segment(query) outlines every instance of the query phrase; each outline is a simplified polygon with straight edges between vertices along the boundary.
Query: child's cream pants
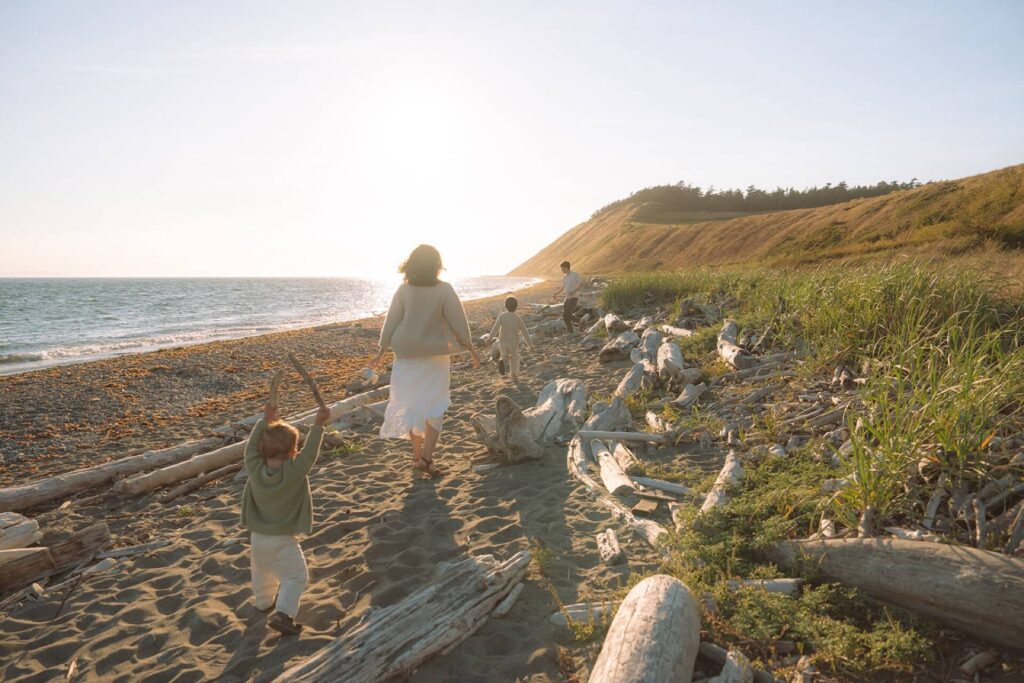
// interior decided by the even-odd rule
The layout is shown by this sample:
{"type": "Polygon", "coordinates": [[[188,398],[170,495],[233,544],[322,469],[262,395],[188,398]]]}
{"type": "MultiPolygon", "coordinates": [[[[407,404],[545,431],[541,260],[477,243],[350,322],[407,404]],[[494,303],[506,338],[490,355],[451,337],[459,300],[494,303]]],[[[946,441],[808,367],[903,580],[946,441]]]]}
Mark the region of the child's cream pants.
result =
{"type": "Polygon", "coordinates": [[[277,593],[276,610],[286,614],[294,619],[298,612],[300,598],[308,582],[308,573],[302,550],[295,535],[269,535],[251,532],[251,573],[256,609],[265,610],[273,603],[275,592],[277,593]]]}
{"type": "Polygon", "coordinates": [[[509,366],[509,370],[512,376],[517,376],[519,372],[520,362],[518,339],[517,337],[513,343],[503,343],[499,342],[499,348],[501,357],[509,366]]]}

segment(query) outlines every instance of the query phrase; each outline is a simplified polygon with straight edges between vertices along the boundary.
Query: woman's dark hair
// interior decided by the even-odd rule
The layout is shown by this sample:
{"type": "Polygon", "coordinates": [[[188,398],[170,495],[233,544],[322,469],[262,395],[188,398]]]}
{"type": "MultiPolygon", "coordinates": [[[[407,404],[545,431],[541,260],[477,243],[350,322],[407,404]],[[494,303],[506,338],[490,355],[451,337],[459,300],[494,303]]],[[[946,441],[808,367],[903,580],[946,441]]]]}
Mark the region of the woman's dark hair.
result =
{"type": "Polygon", "coordinates": [[[408,258],[399,268],[399,272],[403,273],[405,282],[414,286],[432,286],[438,284],[439,280],[438,276],[443,267],[439,252],[433,246],[422,244],[414,249],[408,258]]]}

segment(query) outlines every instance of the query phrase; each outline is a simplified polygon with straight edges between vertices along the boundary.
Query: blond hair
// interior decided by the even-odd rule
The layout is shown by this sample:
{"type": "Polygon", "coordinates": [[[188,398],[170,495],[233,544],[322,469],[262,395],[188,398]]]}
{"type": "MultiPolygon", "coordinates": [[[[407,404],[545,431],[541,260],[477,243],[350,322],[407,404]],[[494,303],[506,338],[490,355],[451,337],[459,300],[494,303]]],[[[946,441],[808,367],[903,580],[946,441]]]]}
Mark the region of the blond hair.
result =
{"type": "Polygon", "coordinates": [[[298,446],[299,432],[293,425],[281,420],[276,420],[266,426],[260,440],[258,448],[260,454],[264,461],[271,459],[277,459],[289,456],[298,446]]]}

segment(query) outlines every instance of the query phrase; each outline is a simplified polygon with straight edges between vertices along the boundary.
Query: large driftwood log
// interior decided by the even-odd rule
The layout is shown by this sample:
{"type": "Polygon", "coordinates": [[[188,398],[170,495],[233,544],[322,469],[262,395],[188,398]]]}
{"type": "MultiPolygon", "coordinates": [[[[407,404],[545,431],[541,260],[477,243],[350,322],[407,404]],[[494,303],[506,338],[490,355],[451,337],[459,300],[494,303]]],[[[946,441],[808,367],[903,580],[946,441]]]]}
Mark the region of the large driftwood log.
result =
{"type": "Polygon", "coordinates": [[[701,512],[704,513],[716,507],[727,503],[729,499],[728,489],[739,484],[743,480],[744,470],[734,450],[727,454],[725,463],[701,508],[701,512]]]}
{"type": "Polygon", "coordinates": [[[584,422],[586,415],[586,390],[582,380],[561,378],[548,383],[541,391],[533,408],[523,412],[531,424],[531,431],[537,441],[549,441],[570,437],[584,422]]]}
{"type": "Polygon", "coordinates": [[[603,441],[594,440],[591,447],[599,465],[601,480],[608,492],[615,496],[635,491],[635,486],[607,446],[603,441]]]}
{"type": "Polygon", "coordinates": [[[620,360],[628,359],[630,355],[630,351],[639,343],[640,339],[638,334],[631,331],[627,331],[622,333],[608,341],[603,348],[599,351],[598,358],[599,362],[604,363],[620,360]]]}
{"type": "Polygon", "coordinates": [[[656,356],[657,371],[662,380],[666,382],[678,382],[681,374],[684,368],[684,362],[681,350],[677,343],[669,341],[665,341],[659,346],[656,356]]]}
{"type": "Polygon", "coordinates": [[[623,320],[619,316],[612,313],[609,313],[604,316],[604,325],[609,335],[619,333],[627,330],[627,326],[623,320]]]}
{"type": "Polygon", "coordinates": [[[663,337],[661,333],[654,329],[646,329],[643,333],[639,344],[637,348],[644,358],[653,364],[657,362],[659,347],[661,346],[663,337]]]}
{"type": "Polygon", "coordinates": [[[528,459],[538,459],[543,456],[543,444],[569,438],[583,423],[586,407],[586,392],[582,381],[573,379],[559,379],[547,384],[540,393],[535,407],[522,411],[508,397],[498,397],[495,417],[479,414],[471,417],[471,423],[480,439],[485,443],[490,451],[510,463],[520,462],[528,459]]]}
{"type": "Polygon", "coordinates": [[[690,682],[700,643],[700,611],[696,600],[688,588],[677,579],[664,575],[655,575],[645,579],[632,588],[620,606],[610,626],[590,677],[590,683],[659,683],[667,681],[690,682]]]}
{"type": "Polygon", "coordinates": [[[694,334],[693,330],[676,327],[671,325],[663,324],[659,328],[662,333],[669,336],[680,337],[689,337],[694,334]]]}
{"type": "Polygon", "coordinates": [[[111,540],[109,530],[105,523],[98,523],[74,534],[64,541],[50,545],[45,551],[15,559],[0,565],[0,593],[16,590],[47,577],[70,569],[103,549],[111,540]]]}
{"type": "Polygon", "coordinates": [[[768,552],[769,559],[780,566],[794,567],[802,557],[815,566],[823,578],[855,587],[878,599],[928,616],[968,634],[1007,647],[1024,648],[1024,560],[973,548],[922,541],[909,541],[887,538],[864,538],[860,539],[837,539],[779,543],[768,552]]]}
{"type": "Polygon", "coordinates": [[[530,560],[530,553],[523,551],[500,563],[487,555],[439,565],[437,580],[398,603],[370,613],[362,622],[303,662],[285,671],[275,680],[279,682],[342,681],[349,683],[370,683],[394,678],[409,673],[433,655],[451,649],[478,629],[497,606],[523,578],[530,560]]]}
{"type": "Polygon", "coordinates": [[[508,396],[499,396],[496,403],[496,414],[493,420],[494,432],[487,432],[485,424],[489,424],[476,415],[471,422],[490,452],[511,465],[528,460],[535,460],[543,457],[543,449],[533,436],[529,423],[522,410],[508,396]]]}
{"type": "MultiPolygon", "coordinates": [[[[118,494],[131,496],[140,495],[164,486],[222,468],[239,460],[243,457],[246,441],[241,441],[161,469],[120,480],[114,485],[113,490],[118,494]]],[[[387,397],[390,388],[386,386],[338,401],[330,406],[331,417],[330,422],[336,420],[344,414],[357,409],[366,404],[387,397]]],[[[296,426],[310,426],[315,418],[315,413],[292,423],[296,426]]]]}
{"type": "Polygon", "coordinates": [[[26,518],[21,522],[3,529],[3,533],[0,537],[0,550],[4,550],[24,548],[34,544],[42,538],[42,534],[39,530],[38,521],[26,518]]]}
{"type": "Polygon", "coordinates": [[[708,388],[703,382],[696,385],[690,384],[686,384],[677,398],[670,402],[683,410],[693,407],[708,388]]]}
{"type": "Polygon", "coordinates": [[[656,385],[658,377],[655,367],[648,359],[643,358],[636,362],[623,378],[616,389],[613,395],[626,398],[641,390],[650,390],[656,385]]]}
{"type": "Polygon", "coordinates": [[[734,320],[727,320],[718,336],[717,349],[722,360],[732,367],[738,370],[752,368],[756,363],[756,359],[748,352],[737,345],[738,326],[734,320]]]}
{"type": "Polygon", "coordinates": [[[104,485],[117,478],[166,466],[186,459],[198,453],[210,451],[223,443],[222,438],[207,438],[155,451],[151,451],[88,468],[57,475],[33,482],[0,490],[0,510],[22,510],[69,497],[75,493],[104,485]]]}
{"type": "Polygon", "coordinates": [[[652,326],[655,322],[655,316],[647,314],[643,316],[632,326],[632,330],[639,333],[643,333],[648,328],[652,326]]]}
{"type": "Polygon", "coordinates": [[[609,404],[600,409],[597,403],[593,408],[594,411],[582,426],[582,431],[623,431],[630,428],[632,424],[632,417],[627,406],[621,397],[614,397],[609,404]]]}

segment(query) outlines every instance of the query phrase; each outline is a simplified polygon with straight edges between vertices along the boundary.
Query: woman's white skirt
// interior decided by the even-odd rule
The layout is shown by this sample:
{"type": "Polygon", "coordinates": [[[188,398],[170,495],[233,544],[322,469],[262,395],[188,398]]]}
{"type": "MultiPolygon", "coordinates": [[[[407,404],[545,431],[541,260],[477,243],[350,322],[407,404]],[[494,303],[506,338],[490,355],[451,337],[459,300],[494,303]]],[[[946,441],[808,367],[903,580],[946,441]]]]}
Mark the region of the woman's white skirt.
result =
{"type": "Polygon", "coordinates": [[[380,434],[381,438],[409,438],[410,431],[421,437],[424,433],[428,423],[440,432],[442,428],[444,414],[450,404],[450,355],[396,359],[392,367],[389,400],[380,434]]]}

